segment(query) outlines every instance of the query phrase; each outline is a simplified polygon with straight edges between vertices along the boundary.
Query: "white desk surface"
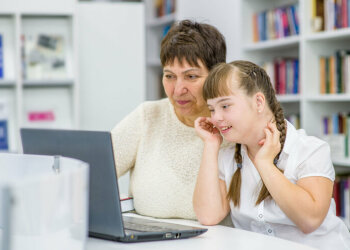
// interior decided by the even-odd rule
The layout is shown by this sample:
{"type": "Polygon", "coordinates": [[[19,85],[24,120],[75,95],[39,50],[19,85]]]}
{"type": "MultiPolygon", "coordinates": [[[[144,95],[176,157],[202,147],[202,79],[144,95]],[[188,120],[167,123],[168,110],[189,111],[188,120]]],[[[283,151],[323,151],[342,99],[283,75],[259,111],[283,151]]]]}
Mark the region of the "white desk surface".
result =
{"type": "MultiPolygon", "coordinates": [[[[174,249],[179,250],[217,250],[256,250],[260,249],[273,250],[312,250],[313,248],[289,241],[278,238],[224,226],[216,225],[218,226],[209,226],[207,232],[199,236],[187,239],[171,240],[133,243],[123,243],[93,238],[87,238],[86,250],[116,250],[120,249],[133,250],[148,250],[165,249],[170,250],[174,249]]],[[[186,225],[203,227],[198,222],[178,219],[167,219],[162,221],[176,223],[186,225]]]]}

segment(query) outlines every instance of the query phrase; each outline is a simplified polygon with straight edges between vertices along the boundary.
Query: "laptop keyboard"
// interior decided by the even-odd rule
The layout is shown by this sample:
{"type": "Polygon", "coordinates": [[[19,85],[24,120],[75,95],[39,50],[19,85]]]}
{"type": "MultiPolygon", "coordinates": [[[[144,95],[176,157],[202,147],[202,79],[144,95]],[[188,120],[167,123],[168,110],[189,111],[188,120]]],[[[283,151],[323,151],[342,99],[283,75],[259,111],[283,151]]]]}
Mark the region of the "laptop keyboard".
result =
{"type": "Polygon", "coordinates": [[[152,225],[142,224],[130,222],[124,221],[124,228],[129,230],[140,231],[153,232],[157,232],[172,231],[172,229],[165,227],[158,226],[152,225]]]}

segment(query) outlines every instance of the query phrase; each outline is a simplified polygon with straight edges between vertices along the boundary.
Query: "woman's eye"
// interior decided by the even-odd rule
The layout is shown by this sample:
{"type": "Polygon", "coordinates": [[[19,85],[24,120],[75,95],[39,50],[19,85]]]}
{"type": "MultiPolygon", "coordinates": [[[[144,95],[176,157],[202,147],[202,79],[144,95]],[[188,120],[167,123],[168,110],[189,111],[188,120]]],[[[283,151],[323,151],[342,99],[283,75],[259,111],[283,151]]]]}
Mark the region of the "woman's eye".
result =
{"type": "Polygon", "coordinates": [[[199,77],[196,75],[187,75],[187,78],[191,80],[197,79],[199,77]]]}
{"type": "Polygon", "coordinates": [[[229,105],[223,105],[222,108],[225,109],[229,107],[229,105]]]}
{"type": "Polygon", "coordinates": [[[165,75],[163,76],[167,79],[172,79],[175,78],[171,75],[165,75]]]}
{"type": "Polygon", "coordinates": [[[209,109],[210,113],[213,113],[215,111],[213,109],[209,109]]]}

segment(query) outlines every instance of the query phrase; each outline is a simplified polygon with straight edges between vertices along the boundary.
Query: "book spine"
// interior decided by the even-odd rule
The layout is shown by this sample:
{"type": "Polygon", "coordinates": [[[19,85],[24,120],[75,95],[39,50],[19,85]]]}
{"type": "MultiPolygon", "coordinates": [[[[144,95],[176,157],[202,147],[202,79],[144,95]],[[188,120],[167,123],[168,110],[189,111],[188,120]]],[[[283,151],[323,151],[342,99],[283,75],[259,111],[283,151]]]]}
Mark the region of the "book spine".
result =
{"type": "Polygon", "coordinates": [[[335,181],[334,182],[333,195],[336,207],[336,215],[339,216],[340,216],[340,182],[339,177],[336,177],[335,181]]]}
{"type": "Polygon", "coordinates": [[[9,149],[8,129],[8,121],[5,119],[0,119],[0,151],[8,151],[9,149]]]}
{"type": "Polygon", "coordinates": [[[3,45],[3,36],[4,35],[0,34],[0,79],[3,79],[4,77],[4,60],[3,45]]]}
{"type": "Polygon", "coordinates": [[[294,62],[294,81],[293,88],[294,86],[293,93],[295,94],[299,93],[299,59],[295,59],[294,62]]]}

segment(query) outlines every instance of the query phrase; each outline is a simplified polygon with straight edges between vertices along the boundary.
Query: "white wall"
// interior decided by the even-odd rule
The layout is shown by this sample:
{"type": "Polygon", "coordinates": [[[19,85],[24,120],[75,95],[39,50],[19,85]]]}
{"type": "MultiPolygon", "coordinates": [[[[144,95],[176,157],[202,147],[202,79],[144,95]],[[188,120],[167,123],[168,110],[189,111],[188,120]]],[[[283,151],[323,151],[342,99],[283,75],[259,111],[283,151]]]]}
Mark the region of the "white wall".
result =
{"type": "MultiPolygon", "coordinates": [[[[118,3],[97,2],[93,3],[78,3],[78,35],[80,88],[80,125],[82,129],[95,130],[110,130],[124,117],[140,104],[145,98],[145,63],[144,8],[143,3],[118,3]]],[[[128,194],[128,183],[129,175],[125,175],[119,179],[120,193],[128,194]]]]}
{"type": "Polygon", "coordinates": [[[82,129],[105,130],[109,130],[136,107],[140,103],[144,100],[145,94],[145,62],[144,13],[144,8],[142,3],[120,3],[95,2],[91,3],[78,3],[78,27],[79,33],[78,37],[80,88],[80,125],[82,129]]]}
{"type": "Polygon", "coordinates": [[[178,15],[177,16],[178,19],[190,19],[195,20],[199,22],[205,22],[214,26],[224,35],[226,39],[227,49],[227,61],[237,60],[241,58],[241,44],[240,42],[241,38],[240,9],[241,0],[189,0],[178,0],[177,11],[178,15]]]}

